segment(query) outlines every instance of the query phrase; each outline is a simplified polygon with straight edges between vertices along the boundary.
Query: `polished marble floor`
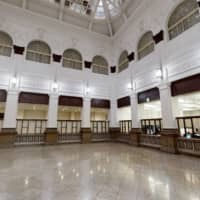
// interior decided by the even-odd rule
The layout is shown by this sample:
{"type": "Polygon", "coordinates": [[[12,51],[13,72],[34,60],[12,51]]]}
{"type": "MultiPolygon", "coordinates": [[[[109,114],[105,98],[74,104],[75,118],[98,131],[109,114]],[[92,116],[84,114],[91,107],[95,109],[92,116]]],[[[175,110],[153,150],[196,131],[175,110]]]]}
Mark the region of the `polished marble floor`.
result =
{"type": "Polygon", "coordinates": [[[119,144],[101,143],[103,144],[75,145],[69,145],[41,147],[22,147],[11,149],[0,149],[0,200],[170,200],[200,200],[200,159],[195,157],[171,155],[154,150],[142,148],[136,148],[123,144],[119,144]]]}

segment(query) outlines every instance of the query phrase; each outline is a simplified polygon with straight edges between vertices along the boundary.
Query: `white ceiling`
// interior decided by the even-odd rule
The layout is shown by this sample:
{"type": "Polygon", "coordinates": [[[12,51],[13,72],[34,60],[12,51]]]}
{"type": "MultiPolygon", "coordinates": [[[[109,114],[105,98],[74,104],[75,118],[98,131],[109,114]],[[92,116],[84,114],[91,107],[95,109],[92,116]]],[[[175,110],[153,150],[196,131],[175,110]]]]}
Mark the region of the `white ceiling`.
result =
{"type": "Polygon", "coordinates": [[[47,16],[61,21],[81,27],[90,31],[96,32],[105,35],[109,36],[113,36],[128,19],[134,12],[142,1],[143,0],[0,0],[1,1],[23,9],[25,9],[34,13],[47,16]]]}

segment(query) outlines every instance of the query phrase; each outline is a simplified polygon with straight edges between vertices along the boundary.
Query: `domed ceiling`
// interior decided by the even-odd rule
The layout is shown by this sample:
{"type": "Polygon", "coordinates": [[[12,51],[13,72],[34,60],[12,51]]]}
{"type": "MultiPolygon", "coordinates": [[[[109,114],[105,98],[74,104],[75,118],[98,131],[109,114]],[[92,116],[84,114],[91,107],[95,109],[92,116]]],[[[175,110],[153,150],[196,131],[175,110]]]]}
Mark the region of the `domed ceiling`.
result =
{"type": "Polygon", "coordinates": [[[64,22],[78,26],[89,30],[95,32],[105,35],[109,36],[113,36],[126,21],[131,15],[138,6],[142,0],[0,0],[0,2],[5,2],[13,5],[36,13],[55,18],[64,22]]]}

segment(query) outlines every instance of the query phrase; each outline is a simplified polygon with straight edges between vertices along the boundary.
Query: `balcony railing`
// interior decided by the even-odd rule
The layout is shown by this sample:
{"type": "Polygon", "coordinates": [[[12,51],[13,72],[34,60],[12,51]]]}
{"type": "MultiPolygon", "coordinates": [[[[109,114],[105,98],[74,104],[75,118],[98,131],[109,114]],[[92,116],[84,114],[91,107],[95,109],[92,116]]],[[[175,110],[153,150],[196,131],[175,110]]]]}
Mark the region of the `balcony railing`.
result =
{"type": "Polygon", "coordinates": [[[28,119],[27,119],[17,119],[17,129],[16,144],[40,144],[44,143],[44,133],[46,129],[47,120],[28,119]]]}
{"type": "Polygon", "coordinates": [[[100,140],[106,140],[110,139],[109,128],[109,121],[91,121],[91,127],[92,135],[92,139],[93,141],[100,140]]]}
{"type": "Polygon", "coordinates": [[[188,139],[181,137],[183,138],[179,137],[181,138],[178,138],[177,147],[179,152],[182,153],[197,155],[200,155],[200,140],[198,139],[188,139]]]}
{"type": "Polygon", "coordinates": [[[124,120],[119,122],[120,124],[120,134],[123,135],[129,135],[132,129],[132,121],[130,120],[124,120]]]}
{"type": "Polygon", "coordinates": [[[0,133],[2,131],[3,125],[3,120],[0,120],[0,133]]]}
{"type": "Polygon", "coordinates": [[[159,135],[162,129],[162,119],[142,119],[141,122],[141,126],[143,134],[152,135],[159,135]]]}
{"type": "Polygon", "coordinates": [[[160,148],[160,136],[158,135],[151,135],[141,134],[140,137],[140,145],[143,146],[158,148],[160,148]]]}
{"type": "Polygon", "coordinates": [[[181,136],[189,139],[190,138],[195,138],[200,139],[200,116],[189,116],[187,117],[178,117],[177,119],[177,123],[179,131],[181,136]]]}
{"type": "Polygon", "coordinates": [[[58,142],[62,143],[73,142],[80,142],[81,140],[81,121],[79,120],[58,120],[57,124],[58,134],[58,142]]]}

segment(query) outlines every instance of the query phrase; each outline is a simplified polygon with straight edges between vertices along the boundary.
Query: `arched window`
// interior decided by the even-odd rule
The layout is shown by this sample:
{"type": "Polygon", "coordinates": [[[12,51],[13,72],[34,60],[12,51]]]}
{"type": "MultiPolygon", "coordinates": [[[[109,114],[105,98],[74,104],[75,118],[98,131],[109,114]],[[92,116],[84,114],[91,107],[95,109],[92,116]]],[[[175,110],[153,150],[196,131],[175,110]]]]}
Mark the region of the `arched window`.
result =
{"type": "Polygon", "coordinates": [[[173,12],[170,18],[169,17],[168,26],[169,38],[170,40],[181,34],[183,32],[190,28],[194,25],[200,21],[199,13],[198,4],[196,0],[185,0],[180,4],[179,4],[173,12]]]}
{"type": "Polygon", "coordinates": [[[0,31],[0,55],[6,56],[10,57],[11,55],[13,43],[12,39],[7,33],[0,31]]]}
{"type": "Polygon", "coordinates": [[[72,49],[67,49],[69,50],[64,51],[63,56],[63,67],[75,69],[80,70],[82,70],[82,57],[80,53],[76,50],[72,49]]]}
{"type": "Polygon", "coordinates": [[[107,61],[104,57],[100,56],[96,56],[93,58],[92,65],[92,71],[95,73],[97,73],[101,74],[108,75],[108,63],[107,61]]]}
{"type": "Polygon", "coordinates": [[[51,50],[49,46],[45,42],[41,41],[34,41],[30,43],[29,44],[27,48],[27,50],[26,59],[29,60],[42,63],[49,64],[50,64],[51,58],[51,50]]]}
{"type": "Polygon", "coordinates": [[[128,52],[127,51],[123,51],[120,56],[118,64],[118,72],[120,72],[126,69],[127,67],[128,69],[129,63],[128,56],[128,52]]]}
{"type": "Polygon", "coordinates": [[[152,52],[154,51],[154,46],[155,44],[153,39],[153,35],[152,31],[149,31],[145,33],[140,40],[138,44],[138,58],[139,60],[148,55],[152,52]]]}

